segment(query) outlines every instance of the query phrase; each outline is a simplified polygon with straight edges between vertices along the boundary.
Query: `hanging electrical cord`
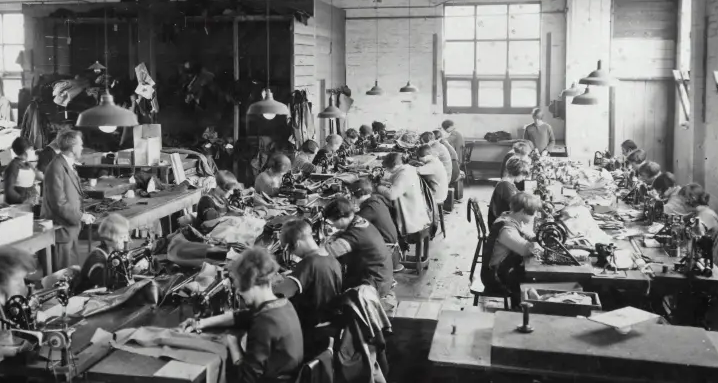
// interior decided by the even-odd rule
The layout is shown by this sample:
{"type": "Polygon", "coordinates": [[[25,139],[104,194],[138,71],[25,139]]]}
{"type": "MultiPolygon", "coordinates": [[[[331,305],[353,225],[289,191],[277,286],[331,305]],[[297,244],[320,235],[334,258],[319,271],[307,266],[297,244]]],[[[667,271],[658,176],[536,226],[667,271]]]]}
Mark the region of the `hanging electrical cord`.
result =
{"type": "Polygon", "coordinates": [[[411,37],[412,33],[411,24],[411,0],[409,0],[408,13],[408,73],[408,80],[406,86],[402,87],[400,90],[401,93],[414,93],[419,90],[411,84],[411,37]]]}
{"type": "MultiPolygon", "coordinates": [[[[330,72],[330,82],[329,101],[329,105],[322,112],[318,114],[318,117],[324,119],[328,119],[345,118],[345,113],[335,106],[334,105],[333,100],[335,91],[333,89],[334,84],[333,83],[333,34],[330,34],[330,56],[329,60],[330,72]]],[[[330,4],[330,21],[333,26],[333,0],[332,0],[330,4]]],[[[330,125],[330,130],[334,129],[330,125]]]]}
{"type": "MultiPolygon", "coordinates": [[[[376,25],[375,29],[376,33],[375,58],[375,84],[370,90],[365,93],[368,95],[382,95],[384,91],[380,88],[378,84],[379,68],[379,24],[378,5],[375,5],[375,9],[376,25]]],[[[375,4],[379,4],[376,2],[379,0],[375,0],[375,4]]]]}

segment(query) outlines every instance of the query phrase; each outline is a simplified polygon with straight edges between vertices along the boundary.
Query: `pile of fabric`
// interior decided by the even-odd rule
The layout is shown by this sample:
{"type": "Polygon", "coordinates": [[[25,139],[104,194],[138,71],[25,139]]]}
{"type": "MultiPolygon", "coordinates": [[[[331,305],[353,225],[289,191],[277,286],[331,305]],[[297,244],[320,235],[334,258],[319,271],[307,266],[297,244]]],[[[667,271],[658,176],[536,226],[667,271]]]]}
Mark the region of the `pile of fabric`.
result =
{"type": "Polygon", "coordinates": [[[540,301],[560,303],[565,303],[581,305],[593,305],[592,296],[579,292],[567,292],[549,293],[539,294],[536,289],[531,288],[527,292],[529,299],[540,301]]]}

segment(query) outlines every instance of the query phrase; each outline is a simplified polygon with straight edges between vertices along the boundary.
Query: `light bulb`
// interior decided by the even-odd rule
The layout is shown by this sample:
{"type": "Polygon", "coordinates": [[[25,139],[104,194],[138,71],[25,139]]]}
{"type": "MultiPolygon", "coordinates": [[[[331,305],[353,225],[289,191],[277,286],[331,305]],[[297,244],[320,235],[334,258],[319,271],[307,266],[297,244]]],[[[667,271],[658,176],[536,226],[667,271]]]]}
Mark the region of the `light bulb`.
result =
{"type": "Polygon", "coordinates": [[[268,120],[271,120],[275,118],[276,114],[272,114],[266,113],[267,114],[263,114],[263,117],[268,120]]]}
{"type": "Polygon", "coordinates": [[[99,128],[102,132],[109,133],[113,133],[118,128],[115,126],[100,126],[99,128]]]}

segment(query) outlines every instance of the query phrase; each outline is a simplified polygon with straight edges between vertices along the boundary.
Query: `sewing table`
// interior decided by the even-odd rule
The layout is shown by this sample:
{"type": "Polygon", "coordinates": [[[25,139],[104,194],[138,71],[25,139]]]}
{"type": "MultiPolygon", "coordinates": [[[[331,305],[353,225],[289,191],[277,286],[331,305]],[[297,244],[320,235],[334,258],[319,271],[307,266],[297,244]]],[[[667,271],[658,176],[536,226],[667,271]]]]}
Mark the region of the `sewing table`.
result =
{"type": "MultiPolygon", "coordinates": [[[[156,195],[149,198],[144,198],[140,197],[122,199],[128,206],[124,209],[115,212],[125,217],[130,222],[130,229],[142,229],[151,228],[161,219],[171,215],[184,209],[191,208],[198,203],[201,196],[201,189],[189,189],[184,191],[166,191],[160,192],[156,195]]],[[[88,245],[91,251],[93,233],[99,226],[105,216],[101,214],[96,220],[88,231],[89,238],[88,245]]],[[[85,209],[98,203],[98,201],[93,200],[85,203],[85,209]]],[[[171,220],[169,230],[172,231],[171,220]]]]}
{"type": "Polygon", "coordinates": [[[718,380],[718,334],[697,328],[644,323],[637,325],[626,335],[620,335],[613,329],[584,319],[531,314],[530,323],[535,331],[529,334],[521,334],[514,330],[522,322],[521,313],[499,311],[495,314],[444,310],[439,316],[429,356],[434,368],[434,375],[454,375],[467,370],[486,372],[490,374],[547,377],[584,382],[705,382],[718,380]]]}
{"type": "Polygon", "coordinates": [[[40,225],[34,224],[32,236],[8,244],[5,246],[11,246],[28,252],[32,254],[42,252],[39,262],[42,267],[44,276],[49,275],[52,268],[52,263],[51,250],[55,243],[55,231],[60,227],[54,227],[50,229],[43,229],[40,225]]]}

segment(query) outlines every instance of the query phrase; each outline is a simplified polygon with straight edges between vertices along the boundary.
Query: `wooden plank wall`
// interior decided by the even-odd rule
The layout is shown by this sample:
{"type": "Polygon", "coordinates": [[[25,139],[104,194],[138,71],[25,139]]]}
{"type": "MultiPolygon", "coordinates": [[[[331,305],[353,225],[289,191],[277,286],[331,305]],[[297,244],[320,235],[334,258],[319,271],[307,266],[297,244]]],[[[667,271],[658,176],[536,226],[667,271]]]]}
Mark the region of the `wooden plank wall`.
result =
{"type": "Polygon", "coordinates": [[[293,31],[294,41],[293,47],[294,51],[293,80],[294,90],[305,90],[315,98],[317,92],[316,87],[315,48],[316,44],[315,39],[315,28],[316,22],[315,18],[309,18],[306,25],[295,19],[293,31]]]}
{"type": "Polygon", "coordinates": [[[613,23],[613,38],[611,44],[611,73],[622,81],[615,91],[615,100],[614,151],[625,139],[632,139],[647,152],[650,160],[657,162],[665,169],[672,169],[673,131],[675,104],[675,88],[672,82],[672,71],[676,64],[676,48],[678,13],[678,2],[674,0],[623,0],[614,2],[613,23]]]}

